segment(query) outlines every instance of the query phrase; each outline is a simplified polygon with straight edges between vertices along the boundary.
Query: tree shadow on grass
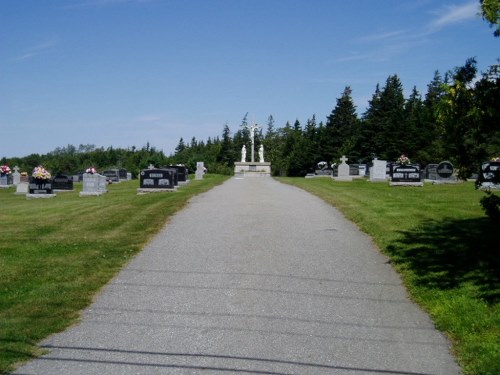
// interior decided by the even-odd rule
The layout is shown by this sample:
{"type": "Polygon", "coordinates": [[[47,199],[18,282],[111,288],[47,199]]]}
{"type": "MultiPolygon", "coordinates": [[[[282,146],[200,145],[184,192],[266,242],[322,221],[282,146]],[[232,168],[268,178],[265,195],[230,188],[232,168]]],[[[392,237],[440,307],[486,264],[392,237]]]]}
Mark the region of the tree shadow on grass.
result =
{"type": "Polygon", "coordinates": [[[500,228],[498,224],[488,218],[467,219],[469,220],[446,219],[441,221],[429,220],[423,222],[412,230],[399,232],[404,236],[392,244],[388,246],[387,250],[392,256],[392,262],[410,269],[418,276],[417,285],[438,289],[449,289],[458,287],[466,283],[471,283],[478,289],[479,297],[493,304],[500,299],[500,228]]]}

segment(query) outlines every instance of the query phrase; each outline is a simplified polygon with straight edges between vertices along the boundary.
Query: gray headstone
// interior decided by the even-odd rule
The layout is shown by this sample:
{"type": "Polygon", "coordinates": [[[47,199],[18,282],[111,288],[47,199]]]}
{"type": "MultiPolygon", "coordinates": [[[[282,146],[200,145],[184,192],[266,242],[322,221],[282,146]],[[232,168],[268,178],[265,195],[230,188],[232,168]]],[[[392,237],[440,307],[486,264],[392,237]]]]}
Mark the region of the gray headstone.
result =
{"type": "Polygon", "coordinates": [[[372,161],[373,165],[370,169],[370,181],[373,182],[377,182],[386,181],[387,160],[381,160],[375,159],[372,161]]]}

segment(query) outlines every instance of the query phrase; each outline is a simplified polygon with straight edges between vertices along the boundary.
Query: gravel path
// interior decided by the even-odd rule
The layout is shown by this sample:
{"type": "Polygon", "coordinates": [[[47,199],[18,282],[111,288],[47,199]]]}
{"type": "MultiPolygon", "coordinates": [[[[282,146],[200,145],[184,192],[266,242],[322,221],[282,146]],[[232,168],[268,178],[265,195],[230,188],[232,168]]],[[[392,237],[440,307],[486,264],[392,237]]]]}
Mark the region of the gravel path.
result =
{"type": "Polygon", "coordinates": [[[460,370],[449,353],[449,343],[434,328],[428,317],[409,301],[399,278],[367,237],[337,211],[319,199],[299,189],[279,183],[270,178],[233,179],[193,199],[133,261],[109,284],[84,313],[80,324],[42,342],[50,353],[18,369],[15,374],[265,374],[459,374],[460,370]]]}

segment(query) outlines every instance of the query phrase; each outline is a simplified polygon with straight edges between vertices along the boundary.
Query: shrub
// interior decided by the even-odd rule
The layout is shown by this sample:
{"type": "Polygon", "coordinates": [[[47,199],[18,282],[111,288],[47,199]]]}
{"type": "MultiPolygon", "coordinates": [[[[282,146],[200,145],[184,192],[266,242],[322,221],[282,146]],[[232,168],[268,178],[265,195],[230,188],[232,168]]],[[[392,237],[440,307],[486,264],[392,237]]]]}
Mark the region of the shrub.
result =
{"type": "Polygon", "coordinates": [[[500,222],[500,198],[499,196],[494,194],[489,191],[486,192],[487,195],[482,198],[481,197],[480,203],[483,207],[487,216],[494,220],[499,220],[500,222]]]}

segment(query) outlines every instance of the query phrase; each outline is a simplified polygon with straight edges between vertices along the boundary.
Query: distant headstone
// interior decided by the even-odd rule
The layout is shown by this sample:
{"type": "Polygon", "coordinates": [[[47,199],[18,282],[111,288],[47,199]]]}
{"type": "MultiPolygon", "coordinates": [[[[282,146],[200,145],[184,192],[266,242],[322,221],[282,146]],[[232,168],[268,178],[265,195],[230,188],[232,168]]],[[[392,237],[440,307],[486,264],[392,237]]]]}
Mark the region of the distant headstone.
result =
{"type": "Polygon", "coordinates": [[[176,170],[172,169],[168,169],[148,169],[140,171],[140,187],[138,190],[139,193],[155,191],[176,191],[175,182],[176,170]]]}
{"type": "Polygon", "coordinates": [[[438,178],[437,170],[438,164],[428,164],[425,169],[425,179],[427,179],[433,181],[437,180],[438,178]]]}
{"type": "Polygon", "coordinates": [[[454,174],[454,168],[451,162],[447,161],[442,161],[444,162],[439,163],[436,169],[436,174],[437,172],[438,177],[435,183],[457,183],[457,179],[455,175],[454,174]]]}
{"type": "Polygon", "coordinates": [[[29,190],[29,182],[21,181],[23,182],[19,182],[16,186],[16,190],[15,194],[18,195],[24,195],[28,194],[29,190]]]}
{"type": "Polygon", "coordinates": [[[417,165],[404,165],[396,163],[391,165],[391,186],[423,186],[423,182],[421,180],[420,171],[420,167],[417,165]]]}
{"type": "Polygon", "coordinates": [[[387,179],[387,162],[386,160],[382,160],[374,159],[372,162],[373,165],[370,169],[370,181],[373,182],[385,182],[387,179]]]}
{"type": "Polygon", "coordinates": [[[53,177],[52,184],[52,189],[56,191],[69,191],[73,190],[73,178],[70,176],[61,174],[57,174],[57,175],[53,177]]]}
{"type": "Polygon", "coordinates": [[[84,173],[82,177],[83,181],[83,185],[82,190],[79,194],[81,196],[99,196],[107,192],[107,178],[104,176],[97,173],[84,173]]]}
{"type": "Polygon", "coordinates": [[[349,173],[350,173],[350,168],[348,164],[345,162],[349,159],[344,155],[340,158],[341,162],[341,163],[338,167],[337,177],[334,177],[335,180],[344,181],[350,181],[353,179],[352,178],[349,173]]]}
{"type": "Polygon", "coordinates": [[[127,180],[132,180],[132,173],[128,172],[127,172],[126,176],[127,174],[127,180]]]}
{"type": "Polygon", "coordinates": [[[359,172],[359,176],[364,177],[366,176],[367,169],[367,165],[365,164],[359,164],[358,167],[359,172]]]}
{"type": "Polygon", "coordinates": [[[28,190],[27,198],[47,198],[54,197],[55,195],[53,190],[52,181],[51,179],[43,179],[31,177],[30,180],[28,190]]]}
{"type": "Polygon", "coordinates": [[[21,175],[19,172],[19,168],[20,167],[16,166],[13,168],[14,172],[12,174],[13,180],[13,184],[16,185],[20,183],[20,179],[21,175]]]}
{"type": "Polygon", "coordinates": [[[128,171],[125,169],[118,169],[118,172],[119,180],[127,180],[128,178],[128,171]]]}
{"type": "Polygon", "coordinates": [[[196,180],[200,180],[203,179],[205,172],[206,171],[204,166],[204,162],[197,162],[196,168],[197,167],[195,174],[195,178],[196,180]]]}
{"type": "Polygon", "coordinates": [[[330,178],[333,174],[333,170],[329,168],[328,163],[325,161],[321,161],[317,163],[317,168],[315,171],[315,175],[318,176],[330,176],[330,178]]]}
{"type": "Polygon", "coordinates": [[[13,178],[12,174],[4,174],[0,175],[0,187],[3,188],[7,188],[13,185],[13,178]]]}
{"type": "Polygon", "coordinates": [[[482,190],[500,190],[500,161],[491,161],[482,164],[481,167],[476,184],[477,187],[482,190]]]}
{"type": "Polygon", "coordinates": [[[358,164],[352,164],[350,165],[349,166],[349,175],[352,176],[358,176],[360,175],[360,171],[359,166],[358,164]]]}
{"type": "Polygon", "coordinates": [[[109,170],[104,170],[102,173],[107,179],[110,182],[119,182],[120,180],[119,170],[117,169],[107,169],[109,170]]]}
{"type": "Polygon", "coordinates": [[[168,168],[177,170],[177,176],[178,184],[179,184],[183,185],[188,183],[189,181],[189,173],[188,168],[183,165],[170,165],[172,166],[168,166],[168,168]]]}
{"type": "Polygon", "coordinates": [[[439,178],[444,180],[449,179],[453,176],[454,168],[450,161],[442,161],[437,167],[437,173],[439,177],[439,178]]]}

